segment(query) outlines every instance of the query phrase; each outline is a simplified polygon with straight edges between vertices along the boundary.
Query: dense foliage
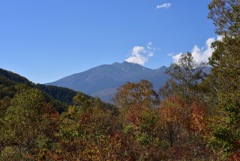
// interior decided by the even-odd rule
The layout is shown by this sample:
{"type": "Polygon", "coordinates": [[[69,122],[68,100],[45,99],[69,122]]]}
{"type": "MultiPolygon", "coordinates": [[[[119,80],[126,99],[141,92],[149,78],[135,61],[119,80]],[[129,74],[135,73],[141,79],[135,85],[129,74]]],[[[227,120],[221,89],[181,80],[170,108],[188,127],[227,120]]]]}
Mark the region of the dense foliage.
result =
{"type": "Polygon", "coordinates": [[[133,160],[141,161],[176,160],[227,160],[236,161],[240,160],[240,61],[239,8],[240,4],[239,0],[213,0],[209,6],[210,12],[209,17],[213,19],[217,33],[221,35],[223,39],[213,43],[214,52],[209,61],[212,73],[205,75],[195,63],[190,53],[183,54],[178,62],[172,65],[167,72],[171,77],[164,87],[157,92],[153,90],[152,84],[145,80],[135,83],[127,83],[118,88],[114,101],[116,106],[104,103],[100,100],[68,89],[51,86],[37,85],[18,75],[1,69],[0,74],[0,160],[9,160],[13,161],[26,160],[46,160],[50,161],[61,160],[75,161],[80,160],[86,161],[91,160],[133,160]]]}

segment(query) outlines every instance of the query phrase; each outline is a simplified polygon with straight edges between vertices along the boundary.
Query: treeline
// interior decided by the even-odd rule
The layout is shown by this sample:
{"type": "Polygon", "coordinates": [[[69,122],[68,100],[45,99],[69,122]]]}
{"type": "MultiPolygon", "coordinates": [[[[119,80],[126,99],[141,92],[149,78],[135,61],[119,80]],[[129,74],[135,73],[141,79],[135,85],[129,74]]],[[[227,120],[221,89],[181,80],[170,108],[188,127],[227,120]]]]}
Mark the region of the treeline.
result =
{"type": "Polygon", "coordinates": [[[20,79],[20,84],[8,77],[0,77],[0,97],[0,160],[9,160],[13,161],[26,160],[47,160],[51,161],[60,160],[74,161],[79,160],[147,160],[157,161],[162,160],[227,160],[236,161],[240,160],[240,57],[240,7],[239,0],[213,0],[209,6],[210,12],[209,16],[216,26],[216,33],[223,37],[212,45],[214,51],[208,65],[212,67],[209,75],[205,74],[199,64],[195,63],[190,53],[183,54],[178,62],[172,65],[167,72],[171,77],[159,91],[154,91],[150,82],[143,80],[137,83],[127,83],[119,88],[114,99],[114,106],[103,103],[100,99],[95,99],[80,93],[69,93],[63,88],[59,94],[56,87],[50,87],[30,85],[20,79]],[[59,106],[55,101],[62,103],[61,98],[65,101],[66,108],[59,110],[59,106]],[[68,97],[62,97],[64,92],[68,97]]]}

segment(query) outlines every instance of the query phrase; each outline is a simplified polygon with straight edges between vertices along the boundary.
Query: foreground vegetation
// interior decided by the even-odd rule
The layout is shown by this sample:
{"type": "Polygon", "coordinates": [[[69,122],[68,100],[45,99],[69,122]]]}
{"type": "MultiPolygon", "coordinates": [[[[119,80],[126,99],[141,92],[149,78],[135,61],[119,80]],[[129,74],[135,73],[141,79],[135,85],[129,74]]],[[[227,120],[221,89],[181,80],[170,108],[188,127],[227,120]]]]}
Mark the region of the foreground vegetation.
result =
{"type": "Polygon", "coordinates": [[[25,79],[7,71],[1,70],[0,87],[0,160],[9,160],[13,161],[26,160],[66,160],[70,161],[83,160],[188,160],[240,160],[240,80],[240,9],[239,0],[213,0],[209,6],[210,10],[210,17],[214,22],[218,34],[222,36],[222,40],[213,43],[214,52],[209,64],[212,68],[209,75],[204,74],[198,64],[195,64],[190,53],[183,54],[178,63],[172,64],[167,73],[172,77],[160,91],[154,91],[150,82],[143,80],[137,83],[127,83],[119,88],[114,99],[115,107],[80,93],[62,88],[36,85],[25,79]]]}

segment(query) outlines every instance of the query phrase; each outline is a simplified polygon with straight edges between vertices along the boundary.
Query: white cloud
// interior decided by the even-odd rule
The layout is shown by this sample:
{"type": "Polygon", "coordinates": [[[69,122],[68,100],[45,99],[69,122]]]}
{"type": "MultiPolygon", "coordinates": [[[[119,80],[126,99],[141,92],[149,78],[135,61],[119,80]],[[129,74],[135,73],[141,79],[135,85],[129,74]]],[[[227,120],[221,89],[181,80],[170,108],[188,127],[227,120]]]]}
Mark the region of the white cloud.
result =
{"type": "Polygon", "coordinates": [[[176,63],[177,63],[183,53],[179,53],[179,54],[172,56],[173,62],[176,63]]]}
{"type": "Polygon", "coordinates": [[[171,3],[163,3],[165,4],[157,5],[156,8],[159,9],[166,8],[167,9],[171,7],[171,3]]]}
{"type": "Polygon", "coordinates": [[[153,46],[152,48],[152,44],[153,43],[149,42],[146,47],[140,46],[134,46],[132,50],[131,51],[131,56],[128,58],[124,60],[130,63],[133,63],[143,65],[147,62],[150,57],[154,56],[154,52],[155,48],[153,46]]]}
{"type": "MultiPolygon", "coordinates": [[[[196,44],[193,48],[191,52],[195,62],[198,64],[204,63],[208,63],[208,58],[210,58],[211,57],[214,50],[215,49],[211,48],[211,44],[215,41],[216,41],[216,39],[212,38],[209,38],[206,42],[206,43],[205,47],[201,48],[199,48],[196,44]]],[[[173,62],[176,63],[177,63],[183,53],[179,53],[179,54],[172,56],[173,62]]],[[[218,37],[217,40],[221,40],[220,39],[220,37],[218,37]]]]}

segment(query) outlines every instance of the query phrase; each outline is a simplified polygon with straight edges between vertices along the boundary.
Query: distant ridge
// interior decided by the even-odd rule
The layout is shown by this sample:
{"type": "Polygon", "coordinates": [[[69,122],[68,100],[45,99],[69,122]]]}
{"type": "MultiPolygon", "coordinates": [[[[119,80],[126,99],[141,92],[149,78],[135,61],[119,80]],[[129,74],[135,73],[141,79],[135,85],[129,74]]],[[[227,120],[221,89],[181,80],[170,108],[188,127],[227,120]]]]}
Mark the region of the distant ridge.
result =
{"type": "Polygon", "coordinates": [[[138,64],[129,63],[125,61],[122,63],[115,63],[108,65],[101,65],[80,73],[74,74],[63,78],[54,82],[48,83],[48,85],[53,85],[62,87],[66,87],[71,89],[85,93],[94,97],[98,97],[104,101],[109,102],[110,103],[116,92],[116,89],[127,82],[138,82],[143,79],[145,79],[153,83],[154,89],[157,90],[164,85],[169,76],[165,74],[167,67],[164,66],[157,69],[150,69],[142,66],[138,64]]]}

